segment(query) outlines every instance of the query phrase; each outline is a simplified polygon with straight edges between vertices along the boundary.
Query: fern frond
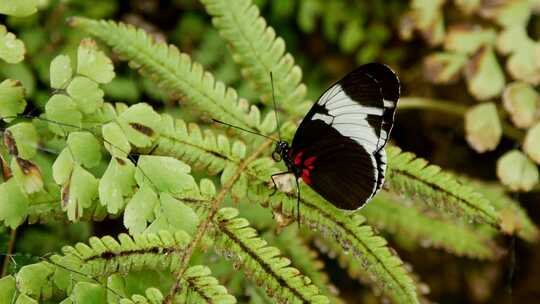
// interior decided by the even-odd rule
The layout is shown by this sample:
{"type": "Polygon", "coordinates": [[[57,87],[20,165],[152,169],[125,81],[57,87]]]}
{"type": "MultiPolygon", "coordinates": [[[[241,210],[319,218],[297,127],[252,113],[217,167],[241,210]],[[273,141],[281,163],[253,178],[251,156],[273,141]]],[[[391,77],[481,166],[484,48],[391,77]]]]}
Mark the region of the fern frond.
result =
{"type": "Polygon", "coordinates": [[[428,204],[433,205],[450,213],[459,215],[471,220],[491,225],[500,229],[500,218],[496,211],[487,199],[471,187],[460,183],[458,179],[449,173],[442,171],[440,167],[433,165],[429,165],[425,159],[417,158],[414,154],[407,152],[402,152],[398,147],[389,147],[386,149],[388,156],[388,171],[386,180],[389,186],[390,190],[398,192],[410,197],[418,199],[428,204]]]}
{"type": "Polygon", "coordinates": [[[503,230],[508,233],[514,233],[521,238],[529,242],[534,242],[540,240],[540,232],[538,228],[530,218],[525,210],[521,207],[520,203],[508,196],[505,192],[504,188],[496,184],[489,184],[478,181],[470,181],[475,185],[475,189],[487,198],[501,215],[501,225],[503,230]]]}
{"type": "MultiPolygon", "coordinates": [[[[365,224],[365,219],[360,215],[345,214],[323,199],[310,188],[301,183],[301,194],[300,217],[301,222],[312,230],[316,230],[326,237],[331,237],[337,241],[345,252],[350,252],[360,263],[367,273],[374,278],[371,282],[384,292],[387,296],[399,303],[418,303],[416,288],[413,281],[400,258],[390,250],[385,239],[375,234],[372,228],[365,224]]],[[[273,209],[274,213],[281,213],[283,217],[293,218],[297,215],[296,205],[297,197],[280,192],[270,197],[271,190],[265,184],[257,187],[251,187],[250,198],[268,207],[273,209]]]]}
{"type": "Polygon", "coordinates": [[[258,237],[255,229],[251,228],[246,220],[242,218],[237,218],[238,210],[231,208],[224,208],[219,211],[214,223],[215,231],[215,248],[218,253],[228,259],[232,260],[235,266],[240,268],[260,286],[264,288],[270,297],[274,297],[277,301],[289,303],[329,303],[328,299],[320,293],[317,287],[311,283],[310,279],[300,273],[297,269],[290,267],[290,260],[280,255],[279,249],[267,246],[265,241],[258,237]]]}
{"type": "Polygon", "coordinates": [[[53,255],[46,261],[22,267],[16,275],[19,291],[23,293],[28,290],[27,296],[37,299],[49,299],[53,287],[69,293],[77,282],[98,281],[99,278],[104,278],[114,274],[124,274],[142,269],[163,270],[172,272],[178,268],[178,254],[182,253],[190,241],[189,235],[181,230],[174,233],[163,231],[157,234],[141,234],[131,237],[125,234],[119,234],[118,241],[109,236],[101,238],[93,237],[89,239],[89,245],[82,243],[62,248],[63,255],[53,255]]]}
{"type": "Polygon", "coordinates": [[[163,132],[156,142],[157,146],[153,154],[175,157],[182,160],[189,164],[193,167],[201,170],[205,169],[210,174],[215,174],[224,170],[227,165],[238,165],[245,156],[246,152],[246,148],[243,142],[239,141],[235,141],[231,144],[228,138],[222,135],[217,135],[210,129],[203,130],[195,123],[186,124],[183,120],[175,119],[168,115],[162,115],[163,132]]]}
{"type": "MultiPolygon", "coordinates": [[[[210,73],[205,71],[201,65],[192,61],[188,55],[180,52],[175,46],[154,42],[146,32],[128,25],[111,21],[99,21],[83,18],[73,18],[69,23],[101,39],[115,50],[119,54],[130,61],[131,66],[152,79],[163,87],[178,95],[185,96],[202,110],[210,113],[215,117],[235,125],[258,130],[264,133],[273,131],[262,127],[274,124],[261,123],[261,112],[255,105],[250,106],[247,100],[239,98],[235,90],[226,86],[222,82],[216,81],[210,73]]],[[[271,115],[268,115],[266,121],[273,119],[271,115]]]]}
{"type": "Polygon", "coordinates": [[[275,94],[279,105],[290,114],[297,117],[305,114],[311,105],[311,102],[303,102],[306,94],[306,86],[301,82],[302,72],[300,68],[294,64],[294,58],[285,49],[285,42],[281,37],[277,37],[272,27],[268,26],[264,18],[260,16],[258,7],[249,0],[233,1],[219,0],[203,0],[206,10],[213,18],[213,24],[219,31],[222,37],[229,43],[235,61],[243,66],[242,70],[244,77],[256,87],[258,92],[263,92],[262,100],[267,104],[272,104],[270,74],[273,73],[275,94]]]}
{"type": "Polygon", "coordinates": [[[304,243],[303,239],[298,236],[298,230],[288,230],[280,232],[278,235],[272,234],[273,237],[269,240],[279,248],[282,248],[284,255],[291,258],[293,266],[297,268],[310,278],[315,285],[330,299],[331,303],[344,303],[338,296],[337,287],[332,285],[328,278],[327,274],[323,271],[324,263],[319,257],[317,252],[310,248],[304,243]]]}
{"type": "Polygon", "coordinates": [[[220,285],[217,279],[211,276],[211,271],[207,266],[197,265],[187,269],[182,280],[184,284],[188,288],[183,288],[180,293],[175,296],[175,301],[181,301],[181,303],[224,303],[222,304],[236,303],[236,299],[232,295],[228,294],[227,290],[224,286],[220,285]]]}
{"type": "Polygon", "coordinates": [[[389,193],[381,192],[368,204],[358,212],[363,215],[369,223],[384,231],[394,234],[404,235],[406,237],[415,240],[423,246],[430,246],[443,249],[459,256],[464,256],[482,259],[495,259],[500,256],[501,250],[489,235],[485,235],[475,230],[474,226],[463,223],[430,217],[412,206],[406,206],[396,200],[389,193]]]}

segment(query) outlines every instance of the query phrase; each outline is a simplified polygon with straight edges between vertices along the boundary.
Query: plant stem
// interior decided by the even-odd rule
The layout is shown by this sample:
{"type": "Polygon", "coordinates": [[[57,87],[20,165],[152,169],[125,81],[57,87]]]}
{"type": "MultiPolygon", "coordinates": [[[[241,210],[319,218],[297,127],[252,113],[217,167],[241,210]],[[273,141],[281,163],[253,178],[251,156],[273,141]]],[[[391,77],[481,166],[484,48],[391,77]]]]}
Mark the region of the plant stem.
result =
{"type": "Polygon", "coordinates": [[[175,283],[171,288],[167,297],[164,302],[165,303],[172,304],[175,295],[178,291],[181,279],[188,267],[190,259],[195,248],[203,236],[218,210],[218,209],[225,197],[230,191],[232,187],[246,167],[268,148],[273,142],[272,140],[267,140],[252,154],[246,159],[240,163],[235,173],[223,186],[212,202],[212,205],[208,215],[202,223],[198,227],[195,237],[191,242],[183,255],[182,255],[180,267],[177,273],[175,283]]]}
{"type": "Polygon", "coordinates": [[[16,237],[17,230],[15,227],[13,230],[12,228],[10,235],[10,239],[8,245],[7,251],[4,258],[2,269],[0,276],[0,277],[4,277],[6,275],[11,259],[11,255],[13,251],[16,237]]]}
{"type": "MultiPolygon", "coordinates": [[[[400,97],[398,105],[398,110],[420,109],[437,111],[455,115],[458,116],[463,117],[469,108],[465,105],[457,104],[456,102],[443,100],[433,99],[421,97],[400,97]]],[[[501,124],[504,135],[519,142],[523,140],[524,136],[523,132],[505,121],[501,120],[501,124]]]]}

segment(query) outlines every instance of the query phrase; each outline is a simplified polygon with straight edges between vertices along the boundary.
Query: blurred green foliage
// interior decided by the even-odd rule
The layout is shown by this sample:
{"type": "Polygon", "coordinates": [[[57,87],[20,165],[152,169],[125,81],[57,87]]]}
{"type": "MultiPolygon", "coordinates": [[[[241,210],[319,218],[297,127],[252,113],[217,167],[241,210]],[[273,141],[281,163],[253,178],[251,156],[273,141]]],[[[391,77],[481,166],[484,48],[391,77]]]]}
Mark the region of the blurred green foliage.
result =
{"type": "MultiPolygon", "coordinates": [[[[257,261],[287,265],[278,254],[291,258],[293,268],[275,269],[278,279],[299,270],[306,275],[298,288],[307,295],[317,285],[314,301],[348,302],[414,302],[415,298],[396,294],[413,286],[415,296],[440,302],[504,303],[503,286],[512,284],[505,269],[515,267],[503,252],[505,238],[518,236],[529,244],[518,241],[518,255],[532,264],[540,262],[526,250],[533,251],[539,233],[516,198],[519,192],[528,192],[522,201],[533,219],[538,219],[538,211],[529,207],[538,199],[540,152],[540,99],[536,87],[540,82],[538,13],[540,5],[536,0],[490,1],[391,1],[253,0],[276,36],[283,38],[293,61],[302,69],[289,72],[291,79],[302,76],[308,88],[304,98],[301,80],[276,86],[286,135],[299,118],[292,104],[316,99],[329,83],[359,64],[380,60],[395,69],[402,82],[402,99],[393,136],[396,144],[448,169],[487,180],[474,182],[452,175],[411,154],[392,149],[387,190],[362,211],[347,215],[331,212],[299,229],[291,224],[296,198],[285,195],[269,199],[263,172],[276,169],[262,158],[243,173],[222,204],[241,210],[238,218],[233,209],[221,210],[219,226],[201,240],[180,283],[187,287],[178,296],[181,301],[197,303],[209,298],[232,303],[271,303],[290,294],[257,261]],[[368,258],[354,250],[360,239],[379,251],[368,258]],[[302,100],[280,103],[294,95],[280,96],[281,88],[290,85],[302,100]],[[330,218],[349,230],[326,230],[321,223],[330,218]],[[415,272],[395,261],[394,249],[414,266],[415,272]],[[388,274],[406,285],[394,289],[387,287],[388,274]],[[380,272],[373,256],[396,268],[380,272]],[[255,172],[260,176],[256,183],[244,177],[255,172]]],[[[40,299],[47,303],[98,303],[102,302],[139,303],[161,303],[175,281],[173,274],[217,192],[236,173],[229,163],[247,158],[260,143],[208,125],[208,106],[193,106],[194,92],[175,88],[175,81],[168,82],[126,49],[145,39],[122,43],[88,39],[88,32],[68,25],[74,16],[123,22],[144,30],[154,41],[174,44],[200,66],[174,70],[196,85],[201,67],[245,100],[210,115],[228,115],[269,134],[273,129],[268,80],[257,78],[257,67],[216,21],[206,3],[193,0],[143,1],[26,0],[0,3],[0,115],[3,119],[4,145],[0,146],[1,175],[0,217],[5,225],[0,236],[0,251],[5,254],[0,290],[1,298],[28,304],[40,299]],[[168,151],[154,150],[156,142],[173,139],[168,151]],[[168,153],[175,157],[140,156],[135,163],[134,154],[168,153]],[[108,246],[118,251],[113,255],[99,251],[108,246]],[[172,189],[186,196],[179,198],[165,193],[172,189]],[[171,131],[172,117],[181,119],[171,131]],[[40,116],[49,121],[25,119],[40,116]],[[17,143],[15,152],[10,140],[17,143]]],[[[199,85],[215,98],[221,90],[213,79],[199,85]]],[[[516,287],[517,302],[527,303],[527,282],[516,287]]],[[[306,207],[305,216],[312,220],[321,214],[306,207]]],[[[253,48],[275,56],[261,44],[253,48]]],[[[225,95],[224,103],[238,98],[225,95]]]]}

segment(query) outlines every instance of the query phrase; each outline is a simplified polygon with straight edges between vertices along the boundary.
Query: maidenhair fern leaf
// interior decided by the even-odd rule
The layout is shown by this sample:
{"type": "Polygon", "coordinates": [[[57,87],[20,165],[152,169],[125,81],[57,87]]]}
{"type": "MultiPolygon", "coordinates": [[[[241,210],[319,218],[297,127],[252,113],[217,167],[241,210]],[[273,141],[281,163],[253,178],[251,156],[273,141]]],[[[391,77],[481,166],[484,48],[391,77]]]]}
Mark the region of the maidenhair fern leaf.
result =
{"type": "Polygon", "coordinates": [[[202,1],[213,20],[214,25],[220,32],[221,36],[229,42],[233,53],[233,59],[244,67],[242,71],[246,79],[254,84],[258,91],[263,93],[262,99],[267,105],[272,103],[272,89],[270,81],[270,73],[273,73],[275,94],[278,105],[294,116],[303,116],[311,106],[311,102],[303,102],[306,94],[306,87],[301,81],[302,73],[300,68],[294,64],[294,58],[285,51],[285,42],[281,37],[277,37],[275,32],[260,15],[257,6],[253,4],[251,0],[232,1],[220,0],[204,0],[202,1]]]}
{"type": "Polygon", "coordinates": [[[474,226],[463,223],[441,219],[434,218],[426,215],[412,206],[406,206],[387,193],[381,192],[368,204],[359,213],[366,217],[367,221],[382,230],[415,240],[423,247],[431,246],[444,249],[459,256],[464,256],[482,259],[496,259],[502,252],[491,237],[475,230],[474,226]]]}
{"type": "Polygon", "coordinates": [[[412,197],[415,197],[429,204],[442,208],[450,213],[457,214],[466,218],[491,225],[495,227],[500,227],[500,220],[499,216],[494,208],[486,198],[472,188],[461,183],[451,174],[442,171],[440,167],[433,165],[429,165],[427,161],[420,158],[416,158],[414,154],[406,152],[402,153],[400,149],[396,147],[387,147],[388,159],[388,168],[387,181],[391,190],[399,192],[412,197]]]}
{"type": "Polygon", "coordinates": [[[274,247],[268,247],[266,242],[257,236],[256,230],[250,227],[248,221],[242,218],[237,218],[238,210],[231,208],[224,208],[219,211],[214,224],[215,230],[215,248],[217,252],[233,262],[236,267],[240,268],[260,286],[266,290],[268,295],[280,302],[293,303],[329,303],[328,298],[322,295],[316,286],[312,284],[310,279],[300,273],[297,269],[290,267],[290,260],[280,255],[280,250],[274,247]]]}
{"type": "Polygon", "coordinates": [[[264,128],[260,120],[260,110],[254,106],[250,106],[246,100],[239,98],[235,90],[227,87],[221,82],[215,80],[211,74],[205,71],[200,64],[192,62],[189,56],[181,52],[174,46],[155,42],[142,30],[120,23],[93,20],[82,18],[73,18],[70,23],[100,38],[112,47],[118,53],[129,60],[131,65],[145,75],[151,78],[162,86],[176,94],[186,96],[189,100],[198,105],[200,109],[209,113],[214,117],[235,125],[259,130],[264,133],[273,131],[264,128]]]}

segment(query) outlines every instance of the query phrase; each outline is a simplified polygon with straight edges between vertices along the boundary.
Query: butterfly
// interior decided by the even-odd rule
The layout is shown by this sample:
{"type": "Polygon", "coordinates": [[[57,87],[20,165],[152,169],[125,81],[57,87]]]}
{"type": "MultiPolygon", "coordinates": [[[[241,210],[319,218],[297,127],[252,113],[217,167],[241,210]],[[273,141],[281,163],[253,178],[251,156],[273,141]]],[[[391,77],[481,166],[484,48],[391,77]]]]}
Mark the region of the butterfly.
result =
{"type": "Polygon", "coordinates": [[[395,73],[385,65],[377,63],[370,63],[361,66],[352,71],[325,91],[306,115],[296,131],[291,145],[282,139],[278,141],[272,154],[274,161],[283,160],[289,171],[272,175],[272,182],[277,174],[293,173],[297,182],[300,177],[306,184],[339,209],[354,210],[361,208],[381,189],[384,181],[387,160],[384,148],[389,138],[394,120],[394,114],[400,94],[400,83],[395,73]]]}

